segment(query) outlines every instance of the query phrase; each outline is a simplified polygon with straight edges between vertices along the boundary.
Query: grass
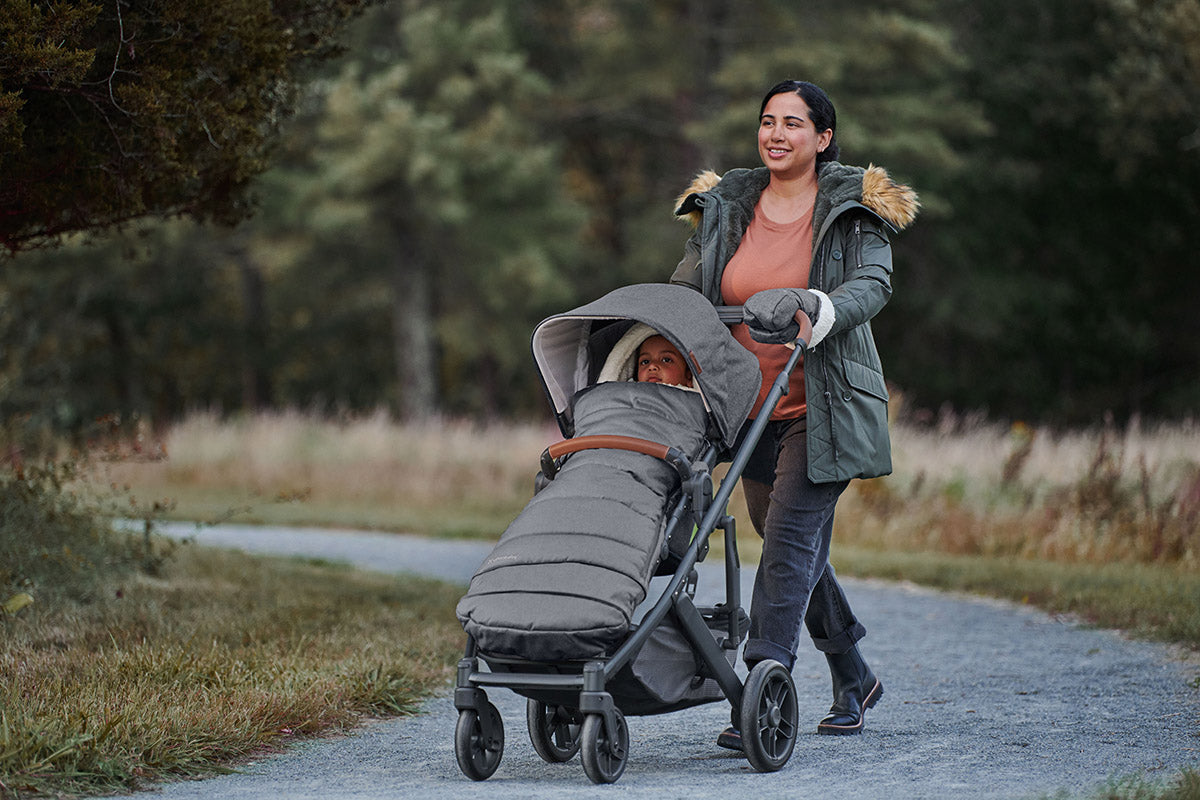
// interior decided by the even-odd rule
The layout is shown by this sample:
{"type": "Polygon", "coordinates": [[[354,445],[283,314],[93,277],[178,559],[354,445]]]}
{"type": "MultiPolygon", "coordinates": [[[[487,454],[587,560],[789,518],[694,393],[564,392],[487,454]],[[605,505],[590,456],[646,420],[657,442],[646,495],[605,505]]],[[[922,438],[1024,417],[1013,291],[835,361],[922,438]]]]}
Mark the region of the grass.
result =
{"type": "Polygon", "coordinates": [[[1178,644],[1200,651],[1200,574],[1176,568],[1137,564],[1066,564],[1010,557],[957,556],[934,552],[895,553],[838,545],[830,557],[839,573],[911,582],[941,589],[997,597],[1035,606],[1052,613],[1070,615],[1100,627],[1122,630],[1136,637],[1178,644]]]}
{"type": "MultiPolygon", "coordinates": [[[[1140,776],[1133,776],[1117,779],[1096,791],[1085,796],[1091,800],[1200,800],[1200,771],[1186,769],[1170,778],[1150,781],[1140,776]]],[[[1051,796],[1055,800],[1067,800],[1068,795],[1059,794],[1051,796]]]]}
{"type": "Polygon", "coordinates": [[[546,425],[480,425],[452,420],[399,427],[382,414],[330,422],[292,413],[258,415],[225,422],[211,415],[195,415],[169,430],[161,441],[140,445],[149,438],[145,433],[96,443],[99,479],[127,492],[141,507],[166,506],[163,517],[190,521],[301,524],[374,530],[395,530],[445,537],[496,538],[503,523],[517,514],[529,498],[540,452],[562,436],[546,425]]]}
{"type": "Polygon", "coordinates": [[[55,494],[28,490],[42,478],[8,478],[0,488],[5,513],[0,524],[0,601],[21,594],[34,601],[0,619],[0,797],[97,793],[132,789],[156,780],[212,774],[257,753],[278,749],[291,740],[350,728],[367,716],[411,713],[424,695],[445,684],[463,635],[451,611],[460,590],[420,578],[399,579],[298,560],[266,559],[118,534],[95,522],[68,494],[55,494]]]}
{"type": "MultiPolygon", "coordinates": [[[[895,475],[879,480],[853,483],[841,508],[870,511],[839,527],[838,538],[887,550],[930,549],[964,554],[1015,555],[1064,561],[1158,560],[1200,568],[1200,424],[1115,430],[1110,427],[1065,433],[951,418],[933,426],[893,425],[895,475]]],[[[528,500],[541,451],[562,436],[552,426],[531,424],[479,425],[451,420],[401,427],[380,414],[331,422],[290,414],[266,414],[224,422],[210,415],[197,415],[168,430],[159,442],[133,450],[124,438],[96,444],[105,459],[101,479],[128,489],[144,506],[170,499],[174,519],[303,522],[493,539],[528,500]]],[[[732,510],[743,513],[736,492],[732,510]]]]}
{"type": "Polygon", "coordinates": [[[1065,563],[1144,563],[1200,571],[1200,426],[1190,424],[1118,431],[1108,427],[1088,432],[1057,434],[1018,425],[1007,428],[976,423],[944,431],[895,427],[896,475],[882,480],[856,483],[845,507],[854,522],[838,531],[853,543],[888,550],[924,549],[965,555],[1008,556],[1065,563]]]}

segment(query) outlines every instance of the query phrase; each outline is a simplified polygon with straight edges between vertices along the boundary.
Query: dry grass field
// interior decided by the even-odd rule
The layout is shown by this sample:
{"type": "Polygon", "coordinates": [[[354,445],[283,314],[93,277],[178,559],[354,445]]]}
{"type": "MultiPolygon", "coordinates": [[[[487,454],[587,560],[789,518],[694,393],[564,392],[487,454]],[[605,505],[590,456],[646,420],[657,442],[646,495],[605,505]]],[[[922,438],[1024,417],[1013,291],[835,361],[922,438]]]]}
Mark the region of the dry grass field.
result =
{"type": "MultiPolygon", "coordinates": [[[[843,574],[884,577],[1011,598],[1149,636],[1200,646],[1200,425],[1188,423],[1061,432],[944,415],[932,425],[893,424],[894,474],[882,479],[853,482],[839,505],[832,557],[843,574]]],[[[98,444],[97,474],[134,516],[365,528],[428,535],[495,539],[529,499],[540,452],[561,436],[551,424],[480,425],[452,419],[400,426],[381,414],[332,422],[295,414],[268,414],[225,421],[210,415],[195,415],[157,439],[124,437],[98,444]]],[[[729,509],[739,520],[739,550],[743,563],[756,563],[761,546],[748,521],[740,492],[734,491],[729,509]]],[[[723,550],[714,536],[712,559],[723,550]]]]}
{"type": "MultiPolygon", "coordinates": [[[[893,426],[894,474],[884,479],[854,482],[840,506],[835,543],[873,550],[1047,559],[1065,563],[1133,562],[1200,571],[1200,426],[1195,423],[1055,433],[1022,425],[1004,426],[979,420],[949,418],[932,427],[893,426]]],[[[171,429],[160,441],[145,437],[135,455],[128,440],[115,440],[100,449],[107,460],[98,461],[101,480],[134,498],[137,513],[159,513],[173,518],[332,525],[449,536],[495,538],[529,498],[540,452],[561,437],[552,425],[478,425],[458,420],[399,426],[381,414],[333,423],[294,414],[269,414],[226,422],[200,414],[171,429]]],[[[756,544],[736,492],[731,510],[742,519],[740,540],[746,561],[756,559],[756,544]]]]}
{"type": "Polygon", "coordinates": [[[99,443],[95,463],[97,480],[114,488],[119,499],[126,491],[136,504],[133,514],[159,512],[173,518],[211,522],[226,520],[284,524],[307,524],[477,538],[496,537],[530,497],[539,453],[559,437],[552,426],[518,425],[482,425],[444,420],[418,425],[396,425],[384,413],[335,422],[282,412],[222,422],[212,415],[194,415],[156,439],[144,434],[99,443]]]}
{"type": "Polygon", "coordinates": [[[1008,556],[1073,563],[1136,562],[1175,566],[1192,571],[1200,570],[1200,427],[1194,424],[1056,433],[1019,425],[1008,427],[970,421],[949,423],[941,429],[915,429],[897,425],[894,435],[896,474],[882,480],[856,483],[849,508],[860,517],[857,524],[844,526],[842,531],[853,543],[879,549],[926,550],[965,555],[1008,556]]]}
{"type": "MultiPolygon", "coordinates": [[[[1137,633],[1200,647],[1200,425],[1188,423],[1061,432],[944,415],[932,425],[893,424],[894,474],[882,479],[853,482],[839,505],[832,558],[842,574],[884,577],[1014,599],[1137,633]]],[[[270,414],[225,421],[207,414],[191,417],[159,439],[115,439],[99,447],[101,477],[123,501],[136,503],[130,514],[194,520],[337,526],[494,540],[529,499],[540,452],[561,436],[551,424],[480,425],[452,419],[400,426],[381,414],[332,422],[295,414],[270,414]]],[[[761,545],[747,518],[740,492],[734,491],[729,509],[739,520],[739,550],[743,563],[757,563],[761,545]]],[[[714,536],[712,559],[724,549],[714,536]]]]}

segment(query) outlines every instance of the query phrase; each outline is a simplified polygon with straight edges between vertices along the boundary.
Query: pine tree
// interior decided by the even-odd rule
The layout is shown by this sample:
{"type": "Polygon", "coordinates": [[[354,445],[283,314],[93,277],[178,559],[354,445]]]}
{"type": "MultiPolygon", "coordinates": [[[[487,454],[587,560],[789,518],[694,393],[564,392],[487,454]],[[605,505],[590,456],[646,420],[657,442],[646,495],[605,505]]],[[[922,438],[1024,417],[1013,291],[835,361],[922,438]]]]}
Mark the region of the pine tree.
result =
{"type": "Polygon", "coordinates": [[[427,417],[442,408],[439,383],[450,384],[485,408],[500,394],[502,375],[515,353],[524,353],[532,312],[564,295],[559,254],[577,219],[563,194],[557,149],[534,124],[536,104],[548,102],[548,86],[514,45],[509,22],[502,8],[480,12],[475,4],[407,2],[384,11],[372,22],[374,62],[354,61],[327,87],[325,112],[317,132],[315,158],[320,190],[309,213],[317,219],[334,213],[346,223],[325,233],[357,250],[356,259],[373,259],[390,297],[398,413],[407,418],[427,417]]]}

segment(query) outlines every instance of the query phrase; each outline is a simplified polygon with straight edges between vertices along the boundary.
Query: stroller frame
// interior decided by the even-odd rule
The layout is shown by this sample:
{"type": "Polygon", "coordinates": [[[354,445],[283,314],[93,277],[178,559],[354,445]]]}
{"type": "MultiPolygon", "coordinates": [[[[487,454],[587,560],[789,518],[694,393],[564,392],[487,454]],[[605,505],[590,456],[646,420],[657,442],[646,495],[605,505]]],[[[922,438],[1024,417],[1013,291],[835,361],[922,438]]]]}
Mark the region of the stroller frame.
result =
{"type": "MultiPolygon", "coordinates": [[[[579,751],[586,775],[596,784],[615,782],[627,764],[629,737],[624,715],[607,689],[609,682],[635,657],[654,631],[670,614],[693,649],[705,677],[713,678],[730,704],[733,724],[742,734],[743,752],[757,772],[777,771],[789,761],[796,739],[798,713],[795,688],[789,671],[775,660],[758,662],[743,683],[735,671],[727,652],[738,648],[745,636],[735,519],[726,513],[728,501],[767,425],[771,412],[788,390],[789,377],[803,355],[813,331],[808,317],[797,311],[800,332],[783,372],[776,378],[714,495],[712,471],[718,463],[718,449],[711,444],[693,461],[673,447],[631,437],[581,436],[552,445],[543,455],[539,481],[552,478],[558,458],[583,449],[602,448],[630,449],[663,459],[673,466],[681,478],[681,495],[667,524],[668,535],[680,525],[693,521],[697,529],[660,596],[623,643],[609,656],[574,662],[542,662],[500,659],[482,654],[469,634],[463,658],[458,662],[454,704],[459,713],[455,736],[456,759],[465,776],[480,781],[493,775],[503,756],[504,726],[498,710],[489,700],[485,688],[509,688],[527,697],[527,721],[534,748],[546,762],[566,762],[579,751]],[[710,536],[719,528],[724,533],[725,603],[701,608],[694,603],[695,567],[708,553],[710,536]],[[720,622],[723,638],[715,638],[705,615],[720,622]],[[481,661],[501,669],[481,670],[481,661]]],[[[741,307],[718,307],[720,321],[730,324],[742,321],[741,307]]]]}

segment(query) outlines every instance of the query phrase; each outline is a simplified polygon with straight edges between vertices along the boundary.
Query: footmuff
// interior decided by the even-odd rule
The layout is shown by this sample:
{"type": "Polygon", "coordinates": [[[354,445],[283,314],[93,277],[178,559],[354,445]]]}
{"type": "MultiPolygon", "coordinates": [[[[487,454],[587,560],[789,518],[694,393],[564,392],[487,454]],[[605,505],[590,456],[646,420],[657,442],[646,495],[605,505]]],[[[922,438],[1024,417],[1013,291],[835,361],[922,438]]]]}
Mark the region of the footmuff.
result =
{"type": "MultiPolygon", "coordinates": [[[[553,480],[532,498],[473,576],[468,590],[457,606],[457,616],[484,654],[540,661],[587,659],[609,654],[627,636],[634,610],[643,599],[661,553],[667,514],[681,482],[675,468],[652,456],[621,450],[583,450],[567,457],[553,480]]],[[[636,437],[674,446],[692,458],[703,446],[709,418],[700,394],[677,387],[645,383],[613,382],[597,384],[580,391],[574,401],[576,436],[613,435],[636,437]]]]}

